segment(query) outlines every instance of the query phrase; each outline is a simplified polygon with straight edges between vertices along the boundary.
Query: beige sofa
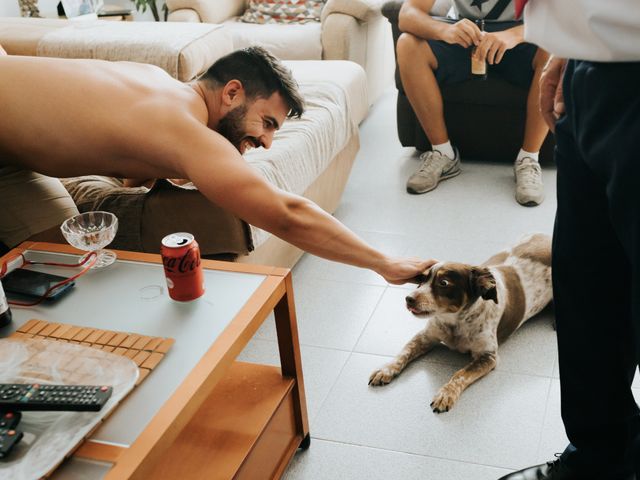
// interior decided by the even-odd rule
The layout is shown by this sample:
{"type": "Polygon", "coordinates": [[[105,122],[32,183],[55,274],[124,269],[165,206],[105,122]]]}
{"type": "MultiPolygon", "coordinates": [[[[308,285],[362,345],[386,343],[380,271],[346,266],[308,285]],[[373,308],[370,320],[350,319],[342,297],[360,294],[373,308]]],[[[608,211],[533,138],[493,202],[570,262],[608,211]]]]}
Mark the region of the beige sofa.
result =
{"type": "MultiPolygon", "coordinates": [[[[272,148],[252,150],[245,155],[246,160],[269,181],[287,191],[306,196],[331,213],[336,209],[359,147],[358,126],[368,112],[366,77],[361,66],[349,61],[289,61],[288,65],[298,82],[307,102],[307,110],[301,119],[288,120],[277,133],[272,148]]],[[[62,180],[82,211],[101,209],[114,212],[120,219],[120,229],[111,247],[137,251],[158,253],[162,236],[175,231],[190,231],[196,236],[204,256],[280,266],[292,266],[303,252],[261,230],[251,227],[208,201],[192,186],[179,187],[162,180],[150,190],[144,187],[124,188],[118,179],[90,176],[62,180]]],[[[128,54],[134,60],[158,64],[180,80],[191,80],[220,56],[232,50],[230,39],[224,28],[206,24],[139,24],[135,22],[97,22],[80,25],[60,20],[0,18],[0,42],[10,54],[119,59],[128,55],[126,45],[135,45],[128,54]]]]}
{"type": "Polygon", "coordinates": [[[385,88],[392,84],[395,66],[391,33],[388,22],[381,14],[381,0],[328,0],[323,8],[320,22],[310,22],[303,24],[251,24],[237,21],[248,5],[248,0],[166,0],[170,21],[223,24],[231,32],[235,49],[255,44],[262,44],[280,58],[288,60],[351,60],[362,66],[366,72],[370,106],[378,98],[385,88]]]}

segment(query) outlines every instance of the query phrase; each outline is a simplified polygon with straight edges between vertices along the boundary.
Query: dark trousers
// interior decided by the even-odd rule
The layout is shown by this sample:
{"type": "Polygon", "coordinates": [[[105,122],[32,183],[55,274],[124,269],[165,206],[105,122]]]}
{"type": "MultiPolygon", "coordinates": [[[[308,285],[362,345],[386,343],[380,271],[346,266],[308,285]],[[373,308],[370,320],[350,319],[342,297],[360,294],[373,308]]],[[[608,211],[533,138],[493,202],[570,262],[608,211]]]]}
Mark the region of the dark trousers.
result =
{"type": "Polygon", "coordinates": [[[570,443],[563,455],[568,464],[585,473],[585,477],[612,480],[635,469],[640,476],[640,411],[630,388],[639,361],[640,345],[640,63],[600,63],[569,61],[563,84],[567,114],[558,122],[556,134],[557,188],[558,203],[553,244],[553,281],[559,354],[562,417],[570,443]]]}

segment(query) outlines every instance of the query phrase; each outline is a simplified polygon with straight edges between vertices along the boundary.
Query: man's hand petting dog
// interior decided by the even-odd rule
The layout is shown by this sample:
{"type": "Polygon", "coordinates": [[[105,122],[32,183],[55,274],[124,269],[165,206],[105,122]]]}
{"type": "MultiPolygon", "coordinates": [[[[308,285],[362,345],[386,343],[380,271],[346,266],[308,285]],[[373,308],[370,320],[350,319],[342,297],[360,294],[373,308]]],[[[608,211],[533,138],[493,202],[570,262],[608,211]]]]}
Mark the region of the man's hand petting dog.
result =
{"type": "Polygon", "coordinates": [[[440,413],[449,411],[456,403],[465,389],[495,368],[498,361],[497,347],[526,321],[541,311],[552,300],[551,273],[551,239],[548,235],[535,234],[526,238],[509,250],[498,253],[479,266],[449,262],[440,262],[426,269],[418,279],[419,287],[405,297],[406,307],[415,316],[426,318],[427,323],[424,329],[418,332],[392,361],[372,373],[369,379],[369,385],[374,386],[386,385],[399,375],[411,361],[425,354],[438,344],[471,356],[471,362],[456,372],[446,384],[440,388],[430,403],[433,412],[440,413]]]}

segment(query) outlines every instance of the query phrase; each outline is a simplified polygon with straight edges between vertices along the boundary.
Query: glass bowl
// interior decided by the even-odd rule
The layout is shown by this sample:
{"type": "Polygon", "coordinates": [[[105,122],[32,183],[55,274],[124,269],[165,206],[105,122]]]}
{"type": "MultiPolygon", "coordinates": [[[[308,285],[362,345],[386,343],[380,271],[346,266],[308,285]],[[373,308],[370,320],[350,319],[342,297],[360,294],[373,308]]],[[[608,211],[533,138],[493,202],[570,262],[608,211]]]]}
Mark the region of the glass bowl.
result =
{"type": "Polygon", "coordinates": [[[102,249],[114,239],[118,226],[118,219],[114,214],[103,211],[94,211],[80,214],[65,220],[60,227],[63,235],[70,245],[78,249],[90,252],[96,251],[97,255],[97,259],[92,268],[100,268],[110,265],[115,261],[116,257],[115,253],[107,250],[102,249]]]}

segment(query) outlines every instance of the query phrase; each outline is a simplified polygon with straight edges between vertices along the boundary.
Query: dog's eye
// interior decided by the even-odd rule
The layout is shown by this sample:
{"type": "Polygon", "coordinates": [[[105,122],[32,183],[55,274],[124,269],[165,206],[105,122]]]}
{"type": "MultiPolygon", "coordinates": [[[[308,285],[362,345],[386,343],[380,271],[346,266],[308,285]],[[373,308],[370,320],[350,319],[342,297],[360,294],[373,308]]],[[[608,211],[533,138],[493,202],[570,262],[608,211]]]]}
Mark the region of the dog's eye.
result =
{"type": "Polygon", "coordinates": [[[446,279],[440,279],[438,282],[439,286],[443,287],[447,287],[450,286],[450,282],[446,279]]]}

